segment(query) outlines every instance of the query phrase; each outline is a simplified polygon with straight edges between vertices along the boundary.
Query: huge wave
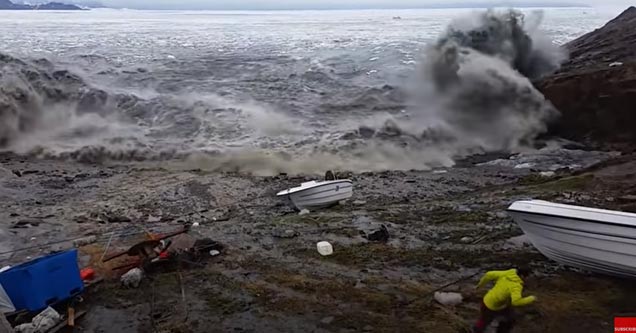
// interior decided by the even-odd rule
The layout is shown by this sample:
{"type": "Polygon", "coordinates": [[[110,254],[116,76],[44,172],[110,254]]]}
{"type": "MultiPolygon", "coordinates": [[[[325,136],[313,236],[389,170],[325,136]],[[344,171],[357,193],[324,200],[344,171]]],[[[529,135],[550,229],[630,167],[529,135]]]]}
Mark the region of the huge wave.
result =
{"type": "MultiPolygon", "coordinates": [[[[413,84],[409,86],[362,87],[345,102],[337,104],[345,95],[332,71],[312,68],[299,77],[292,73],[287,80],[271,80],[277,89],[293,90],[291,85],[297,82],[296,88],[315,95],[322,104],[311,109],[317,114],[290,114],[270,105],[249,99],[212,93],[164,92],[139,93],[99,87],[70,70],[62,69],[46,60],[26,60],[0,54],[0,149],[41,156],[74,159],[87,162],[118,160],[177,159],[182,164],[215,170],[269,174],[279,172],[299,173],[320,172],[326,168],[357,170],[418,169],[452,165],[454,159],[470,154],[497,151],[512,151],[529,146],[546,128],[546,123],[559,114],[530,81],[555,70],[566,56],[542,34],[538,28],[541,20],[539,13],[526,19],[520,12],[490,10],[453,21],[435,43],[427,48],[413,84]],[[308,87],[307,82],[314,82],[316,88],[308,87]]],[[[293,96],[289,99],[295,102],[299,97],[293,96]]],[[[152,77],[153,71],[143,74],[152,77]]]]}
{"type": "Polygon", "coordinates": [[[383,125],[375,128],[378,134],[395,133],[407,134],[422,145],[441,148],[456,156],[479,152],[508,151],[531,146],[536,138],[546,131],[546,123],[558,116],[558,112],[533,85],[531,81],[556,70],[566,57],[562,50],[543,36],[538,28],[541,16],[538,11],[527,23],[522,13],[512,10],[500,12],[491,10],[455,20],[433,46],[428,48],[421,69],[419,80],[410,90],[416,103],[407,120],[389,117],[383,125]]]}

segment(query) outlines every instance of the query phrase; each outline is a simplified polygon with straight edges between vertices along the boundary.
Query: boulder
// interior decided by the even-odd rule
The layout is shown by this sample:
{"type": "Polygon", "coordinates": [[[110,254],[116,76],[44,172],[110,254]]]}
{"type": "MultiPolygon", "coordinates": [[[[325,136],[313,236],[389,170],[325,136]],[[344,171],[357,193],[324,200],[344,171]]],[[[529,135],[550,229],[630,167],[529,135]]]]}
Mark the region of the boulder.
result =
{"type": "Polygon", "coordinates": [[[561,113],[561,117],[550,125],[549,130],[551,134],[597,146],[616,147],[629,149],[636,141],[636,110],[633,105],[636,100],[636,7],[631,7],[601,28],[587,34],[565,45],[570,57],[557,72],[538,81],[534,84],[554,105],[561,113]]]}

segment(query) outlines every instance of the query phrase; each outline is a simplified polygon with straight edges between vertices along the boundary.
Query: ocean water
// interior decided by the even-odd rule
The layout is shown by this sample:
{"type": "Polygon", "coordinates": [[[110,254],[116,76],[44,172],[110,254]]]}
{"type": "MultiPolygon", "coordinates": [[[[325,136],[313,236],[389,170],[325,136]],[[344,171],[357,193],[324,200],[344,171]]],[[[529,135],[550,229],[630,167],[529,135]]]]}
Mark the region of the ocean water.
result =
{"type": "Polygon", "coordinates": [[[555,47],[603,25],[617,13],[586,8],[521,9],[526,18],[520,25],[529,37],[531,48],[521,48],[510,39],[509,16],[488,21],[478,9],[244,12],[96,10],[77,12],[0,11],[0,149],[21,153],[93,161],[103,160],[186,159],[209,162],[221,169],[303,171],[329,167],[365,170],[384,169],[424,169],[440,165],[452,165],[455,158],[469,153],[520,149],[542,131],[549,113],[548,106],[528,82],[532,77],[516,66],[520,51],[529,53],[529,61],[550,64],[564,60],[555,47]],[[474,42],[475,35],[453,42],[458,45],[453,67],[459,82],[449,89],[441,89],[436,70],[450,24],[460,31],[491,31],[487,41],[496,43],[495,50],[474,42]],[[486,124],[473,126],[485,118],[486,124]]]}

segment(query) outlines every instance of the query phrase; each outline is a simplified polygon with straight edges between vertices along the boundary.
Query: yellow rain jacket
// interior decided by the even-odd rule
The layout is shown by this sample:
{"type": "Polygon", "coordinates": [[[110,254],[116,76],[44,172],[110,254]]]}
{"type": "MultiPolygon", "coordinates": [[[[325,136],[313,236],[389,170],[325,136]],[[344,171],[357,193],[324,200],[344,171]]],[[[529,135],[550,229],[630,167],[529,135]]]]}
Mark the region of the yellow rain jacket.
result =
{"type": "Polygon", "coordinates": [[[516,268],[504,271],[489,271],[482,277],[477,286],[478,288],[491,281],[495,280],[495,284],[493,288],[489,290],[483,299],[484,303],[489,310],[498,311],[505,309],[510,305],[515,306],[522,306],[530,304],[536,300],[535,296],[522,297],[523,281],[517,274],[516,268]]]}

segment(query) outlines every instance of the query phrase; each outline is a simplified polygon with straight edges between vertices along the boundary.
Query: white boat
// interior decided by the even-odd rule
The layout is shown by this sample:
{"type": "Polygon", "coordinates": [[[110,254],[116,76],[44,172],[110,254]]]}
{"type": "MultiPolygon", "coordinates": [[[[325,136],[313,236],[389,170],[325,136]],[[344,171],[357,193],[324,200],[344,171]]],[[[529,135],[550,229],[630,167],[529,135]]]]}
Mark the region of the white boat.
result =
{"type": "Polygon", "coordinates": [[[341,201],[351,197],[353,188],[352,181],[347,179],[339,180],[311,181],[302,183],[300,186],[288,189],[276,194],[280,197],[288,197],[296,208],[300,210],[305,209],[311,210],[328,207],[336,204],[341,201]]]}
{"type": "Polygon", "coordinates": [[[533,200],[514,202],[507,210],[527,235],[534,246],[543,254],[549,258],[563,264],[601,273],[632,278],[636,277],[636,214],[630,213],[554,203],[544,201],[533,200]]]}

